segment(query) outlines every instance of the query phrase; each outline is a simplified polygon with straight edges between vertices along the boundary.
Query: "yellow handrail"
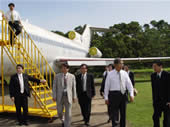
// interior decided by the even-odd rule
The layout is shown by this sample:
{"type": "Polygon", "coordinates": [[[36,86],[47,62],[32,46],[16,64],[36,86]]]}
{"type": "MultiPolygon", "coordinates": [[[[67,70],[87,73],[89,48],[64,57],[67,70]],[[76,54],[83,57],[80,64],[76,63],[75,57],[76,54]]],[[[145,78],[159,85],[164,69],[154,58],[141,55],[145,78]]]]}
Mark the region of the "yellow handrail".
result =
{"type": "MultiPolygon", "coordinates": [[[[40,106],[44,112],[44,109],[48,114],[48,115],[52,116],[51,115],[47,107],[46,106],[47,102],[46,104],[47,97],[52,97],[49,91],[53,90],[52,89],[52,77],[56,76],[54,71],[51,67],[46,59],[42,54],[34,42],[24,28],[22,28],[22,33],[21,31],[20,35],[16,36],[13,30],[9,25],[6,19],[3,16],[2,21],[2,41],[0,42],[3,42],[4,48],[7,53],[8,50],[8,56],[13,64],[14,64],[14,61],[17,64],[23,64],[25,68],[26,70],[27,68],[27,73],[40,79],[44,79],[44,75],[45,76],[47,81],[48,79],[51,80],[44,85],[41,85],[41,83],[38,87],[36,84],[31,84],[31,86],[34,92],[35,104],[34,106],[36,107],[36,103],[41,104],[40,106]],[[43,100],[41,95],[40,95],[42,92],[43,89],[44,91],[44,97],[43,100]],[[10,42],[14,40],[15,37],[15,41],[11,47],[10,42]],[[12,35],[12,39],[11,41],[11,37],[12,35]],[[4,24],[5,22],[5,26],[4,24]]],[[[0,10],[0,13],[1,11],[4,15],[3,11],[0,10]]]]}
{"type": "MultiPolygon", "coordinates": [[[[47,65],[51,73],[53,73],[55,76],[55,73],[53,69],[51,67],[46,59],[42,54],[41,52],[37,47],[29,35],[23,27],[22,29],[22,33],[21,34],[25,33],[24,34],[24,37],[22,34],[21,38],[22,36],[22,43],[24,47],[24,44],[26,48],[26,41],[26,40],[30,40],[28,41],[27,41],[29,45],[29,41],[30,43],[31,41],[31,59],[32,57],[33,59],[33,54],[35,55],[36,53],[35,51],[35,54],[33,52],[33,49],[36,50],[37,50],[38,53],[37,54],[41,56],[40,57],[42,60],[42,66],[43,64],[45,68],[46,68],[47,65]],[[26,37],[27,35],[27,39],[26,37]]],[[[2,26],[2,40],[4,40],[4,31],[3,32],[4,28],[3,30],[3,25],[2,26]]],[[[6,31],[7,29],[7,25],[6,25],[5,26],[5,33],[8,31],[6,31]]],[[[8,26],[11,32],[12,31],[13,33],[13,30],[9,27],[11,26],[8,26]]],[[[5,24],[7,23],[6,19],[5,20],[4,18],[5,24]]],[[[18,37],[15,37],[17,41],[18,39],[19,41],[18,37]]],[[[35,57],[35,60],[32,59],[32,62],[34,61],[37,62],[35,61],[36,59],[35,57]]],[[[48,73],[46,71],[48,70],[46,69],[45,69],[45,73],[48,73]]],[[[42,75],[44,75],[44,71],[42,71],[42,75]]],[[[5,37],[5,41],[7,41],[6,38],[6,37],[5,37]]],[[[28,52],[29,50],[29,46],[28,47],[28,52]]],[[[38,65],[38,67],[41,66],[41,65],[38,65]]],[[[5,36],[8,35],[6,33],[5,36]]],[[[1,12],[3,12],[2,10],[1,12]]],[[[3,24],[3,22],[1,23],[3,24]]],[[[26,49],[25,47],[24,49],[26,49]]],[[[39,62],[37,63],[39,64],[39,62]]]]}

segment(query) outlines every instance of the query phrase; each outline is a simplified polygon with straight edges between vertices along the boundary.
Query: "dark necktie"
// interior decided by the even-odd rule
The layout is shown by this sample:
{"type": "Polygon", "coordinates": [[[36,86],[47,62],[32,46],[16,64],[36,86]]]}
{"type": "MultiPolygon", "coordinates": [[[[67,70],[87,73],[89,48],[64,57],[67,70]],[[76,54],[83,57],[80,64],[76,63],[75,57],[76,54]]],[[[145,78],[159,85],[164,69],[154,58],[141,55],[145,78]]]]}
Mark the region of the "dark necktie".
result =
{"type": "Polygon", "coordinates": [[[66,75],[64,75],[64,89],[68,88],[67,87],[67,82],[66,75]]]}
{"type": "Polygon", "coordinates": [[[84,86],[85,88],[84,84],[85,86],[84,81],[85,83],[84,78],[84,74],[82,74],[81,81],[83,89],[84,92],[85,90],[84,86]]]}

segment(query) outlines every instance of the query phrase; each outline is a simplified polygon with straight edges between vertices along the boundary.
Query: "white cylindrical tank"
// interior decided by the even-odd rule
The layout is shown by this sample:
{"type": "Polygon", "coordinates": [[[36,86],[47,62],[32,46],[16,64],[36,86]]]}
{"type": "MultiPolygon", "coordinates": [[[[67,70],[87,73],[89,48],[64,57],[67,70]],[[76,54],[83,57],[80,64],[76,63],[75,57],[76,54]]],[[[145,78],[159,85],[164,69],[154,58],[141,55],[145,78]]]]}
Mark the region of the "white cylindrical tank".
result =
{"type": "Polygon", "coordinates": [[[102,57],[102,54],[100,50],[96,47],[91,47],[89,50],[89,54],[91,57],[98,58],[102,57]]]}
{"type": "Polygon", "coordinates": [[[78,33],[74,31],[70,31],[68,34],[68,38],[75,41],[81,41],[81,35],[78,33]]]}

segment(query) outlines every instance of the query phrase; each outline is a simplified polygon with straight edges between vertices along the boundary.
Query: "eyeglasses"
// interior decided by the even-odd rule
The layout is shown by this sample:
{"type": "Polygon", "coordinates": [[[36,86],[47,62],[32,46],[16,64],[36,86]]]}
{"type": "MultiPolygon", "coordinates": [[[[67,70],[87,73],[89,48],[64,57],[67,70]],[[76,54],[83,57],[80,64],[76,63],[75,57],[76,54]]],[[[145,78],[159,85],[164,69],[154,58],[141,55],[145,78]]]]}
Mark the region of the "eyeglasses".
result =
{"type": "Polygon", "coordinates": [[[82,67],[81,69],[88,69],[83,67],[82,67]]]}

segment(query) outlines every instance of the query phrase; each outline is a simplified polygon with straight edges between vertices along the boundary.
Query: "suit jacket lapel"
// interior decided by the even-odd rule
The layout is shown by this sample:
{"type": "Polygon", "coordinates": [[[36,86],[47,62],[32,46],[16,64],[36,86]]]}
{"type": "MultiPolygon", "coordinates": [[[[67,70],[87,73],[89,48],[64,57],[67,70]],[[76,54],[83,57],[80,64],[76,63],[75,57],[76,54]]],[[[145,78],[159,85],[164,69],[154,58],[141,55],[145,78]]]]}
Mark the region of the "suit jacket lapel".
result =
{"type": "Polygon", "coordinates": [[[86,91],[88,87],[87,85],[89,84],[90,77],[89,79],[89,77],[88,73],[87,73],[86,86],[86,91]]]}
{"type": "Polygon", "coordinates": [[[164,71],[162,71],[160,79],[162,79],[164,76],[164,71]]]}
{"type": "Polygon", "coordinates": [[[18,76],[18,74],[15,75],[16,80],[18,83],[19,84],[20,84],[18,76]]]}
{"type": "Polygon", "coordinates": [[[66,77],[67,85],[69,85],[69,74],[68,72],[66,77]]]}
{"type": "Polygon", "coordinates": [[[79,75],[80,82],[80,86],[83,91],[83,89],[82,78],[82,74],[79,75]]]}
{"type": "Polygon", "coordinates": [[[23,77],[24,85],[25,87],[25,74],[23,72],[23,77]]]}
{"type": "Polygon", "coordinates": [[[61,73],[61,78],[62,82],[61,80],[62,86],[64,89],[64,80],[63,73],[61,73]]]}

